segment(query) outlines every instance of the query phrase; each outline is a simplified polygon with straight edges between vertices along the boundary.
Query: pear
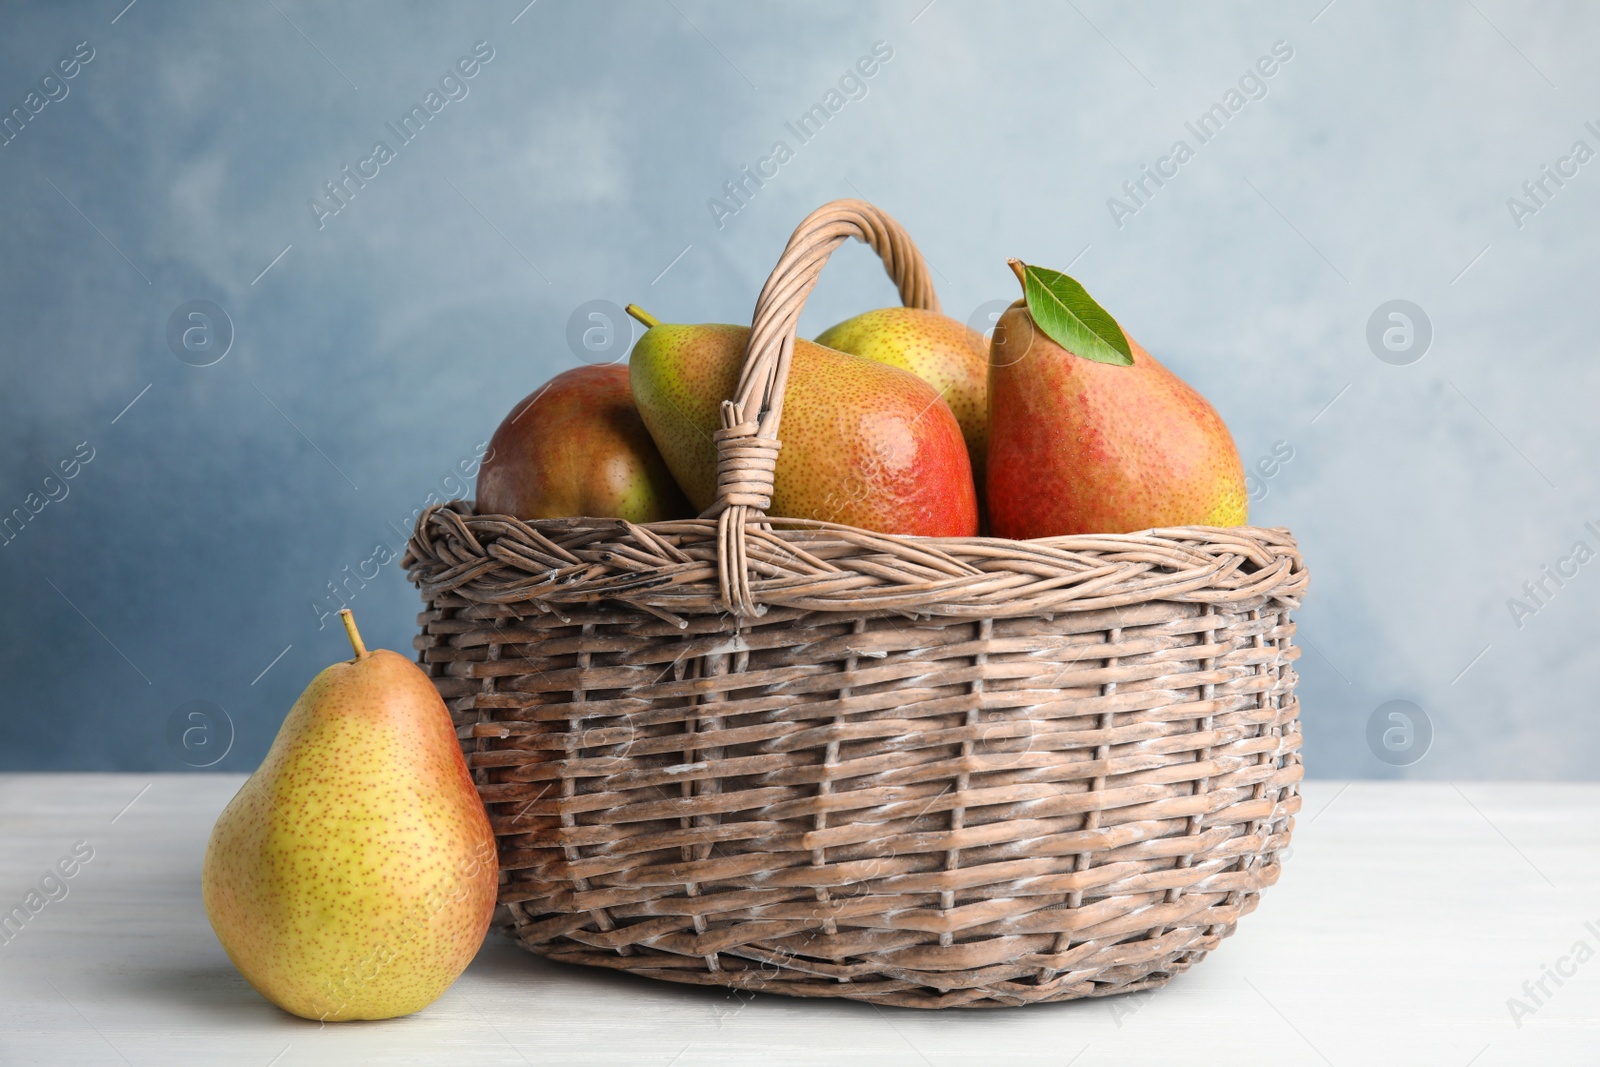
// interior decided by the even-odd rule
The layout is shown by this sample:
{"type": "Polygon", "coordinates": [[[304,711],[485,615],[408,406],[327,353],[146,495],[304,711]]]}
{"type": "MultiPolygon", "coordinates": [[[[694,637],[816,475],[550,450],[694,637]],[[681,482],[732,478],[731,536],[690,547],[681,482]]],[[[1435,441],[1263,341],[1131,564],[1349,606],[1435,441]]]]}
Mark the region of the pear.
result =
{"type": "Polygon", "coordinates": [[[429,678],[410,660],[392,651],[365,649],[348,608],[340,613],[357,656],[319,672],[290,710],[266,758],[222,813],[212,832],[203,863],[202,896],[212,927],[234,965],[259,993],[289,1013],[317,1020],[382,1019],[414,1013],[438,998],[472,960],[492,919],[498,878],[494,836],[462,755],[450,715],[429,678]]]}
{"type": "Polygon", "coordinates": [[[988,436],[987,402],[988,344],[981,333],[939,312],[896,305],[866,312],[835,325],[814,338],[817,344],[907,370],[933,386],[947,402],[958,423],[967,446],[977,486],[982,497],[988,436]]]}
{"type": "Polygon", "coordinates": [[[496,429],[477,478],[476,507],[479,514],[506,514],[527,520],[578,516],[615,517],[638,523],[690,517],[689,506],[665,465],[635,407],[625,363],[583,366],[561,373],[519,402],[496,429]]]}
{"type": "MultiPolygon", "coordinates": [[[[1246,522],[1248,502],[1242,463],[1226,424],[1209,402],[1136,343],[1074,281],[1066,280],[1127,346],[1129,365],[1098,361],[1062,347],[1039,327],[1025,298],[1004,311],[992,336],[989,377],[988,518],[996,536],[1022,539],[1085,533],[1120,533],[1180,525],[1233,526],[1246,522]]],[[[1020,279],[1027,268],[1012,260],[1020,279]]]]}
{"type": "MultiPolygon", "coordinates": [[[[953,412],[932,386],[908,371],[796,339],[785,392],[769,515],[830,521],[886,533],[927,536],[971,536],[977,531],[978,511],[970,460],[953,412]]],[[[719,405],[736,391],[749,332],[746,326],[663,324],[631,305],[627,310],[648,327],[630,355],[630,381],[639,412],[667,464],[694,507],[703,511],[716,497],[716,453],[712,435],[720,428],[719,405]]]]}

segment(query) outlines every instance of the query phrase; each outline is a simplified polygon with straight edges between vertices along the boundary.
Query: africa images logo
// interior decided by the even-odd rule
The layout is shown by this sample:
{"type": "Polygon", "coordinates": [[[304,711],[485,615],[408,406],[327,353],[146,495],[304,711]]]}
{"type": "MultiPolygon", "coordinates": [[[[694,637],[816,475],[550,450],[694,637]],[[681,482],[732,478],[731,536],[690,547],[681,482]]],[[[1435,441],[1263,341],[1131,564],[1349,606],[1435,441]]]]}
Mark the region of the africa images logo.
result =
{"type": "Polygon", "coordinates": [[[385,140],[375,141],[370,155],[357,161],[353,171],[348,164],[342,167],[338,178],[324,183],[327,203],[315,196],[308,203],[319,230],[325,228],[327,219],[340,213],[368,183],[381,173],[381,169],[398,157],[398,151],[416,138],[432,118],[442,112],[449,102],[465,100],[470,92],[469,80],[476,76],[495,56],[495,50],[485,41],[478,41],[472,48],[471,56],[463,56],[440,78],[437,89],[430,88],[419,103],[415,103],[395,122],[385,124],[396,140],[394,148],[385,140]]]}
{"type": "Polygon", "coordinates": [[[1111,221],[1120,231],[1127,220],[1148,205],[1157,191],[1178,176],[1182,167],[1195,157],[1199,147],[1208,143],[1220,134],[1230,120],[1241,112],[1250,102],[1264,99],[1269,93],[1268,80],[1294,57],[1294,48],[1287,41],[1279,40],[1271,45],[1270,54],[1260,56],[1221,97],[1194,120],[1184,122],[1184,128],[1194,139],[1194,144],[1181,137],[1174,142],[1168,153],[1155,161],[1154,165],[1143,165],[1138,176],[1122,183],[1124,197],[1112,196],[1106,202],[1111,221]]]}

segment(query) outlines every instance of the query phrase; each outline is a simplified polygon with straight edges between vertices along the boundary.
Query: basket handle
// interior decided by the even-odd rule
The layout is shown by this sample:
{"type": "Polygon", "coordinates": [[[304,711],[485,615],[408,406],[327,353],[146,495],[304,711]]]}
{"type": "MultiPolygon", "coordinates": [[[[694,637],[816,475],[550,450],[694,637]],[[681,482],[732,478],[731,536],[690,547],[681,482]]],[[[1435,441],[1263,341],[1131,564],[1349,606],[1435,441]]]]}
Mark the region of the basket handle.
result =
{"type": "Polygon", "coordinates": [[[798,225],[758,298],[735,396],[721,403],[721,428],[715,435],[718,461],[716,499],[702,517],[718,519],[718,571],[721,596],[728,610],[745,618],[765,613],[752,597],[745,539],[746,523],[761,522],[770,503],[779,442],[778,429],[800,313],[831,253],[851,236],[869,245],[880,257],[905,306],[934,311],[940,310],[925,260],[905,230],[889,215],[865,201],[843,198],[821,206],[798,225]]]}

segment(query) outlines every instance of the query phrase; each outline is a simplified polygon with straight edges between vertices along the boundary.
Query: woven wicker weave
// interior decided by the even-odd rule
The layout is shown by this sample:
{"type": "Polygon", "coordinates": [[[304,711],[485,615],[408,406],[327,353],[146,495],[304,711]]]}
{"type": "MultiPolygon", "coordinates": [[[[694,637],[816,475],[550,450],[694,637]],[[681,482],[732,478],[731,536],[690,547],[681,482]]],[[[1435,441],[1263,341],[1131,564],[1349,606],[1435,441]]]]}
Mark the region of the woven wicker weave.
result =
{"type": "Polygon", "coordinates": [[[535,521],[476,515],[465,502],[430,509],[418,521],[407,564],[427,603],[417,649],[451,710],[500,845],[502,880],[495,927],[546,957],[692,983],[920,1007],[1013,1005],[1123,992],[1161,984],[1205,955],[1276,880],[1294,821],[1302,772],[1291,618],[1308,575],[1285,529],[1193,527],[1036,540],[899,538],[826,523],[764,518],[795,320],[829,253],[852,236],[878,251],[908,306],[938,307],[921,255],[895,222],[869,204],[839,200],[802,222],[760,296],[738,395],[724,405],[718,502],[704,518],[639,526],[608,518],[535,521]]]}

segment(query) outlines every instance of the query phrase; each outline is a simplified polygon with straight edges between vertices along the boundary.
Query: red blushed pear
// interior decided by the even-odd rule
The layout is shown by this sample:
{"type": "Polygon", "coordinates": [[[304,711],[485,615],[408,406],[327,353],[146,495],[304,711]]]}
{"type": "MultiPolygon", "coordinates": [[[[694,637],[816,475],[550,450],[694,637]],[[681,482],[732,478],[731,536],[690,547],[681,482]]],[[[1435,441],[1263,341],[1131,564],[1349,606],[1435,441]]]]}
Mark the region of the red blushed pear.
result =
{"type": "Polygon", "coordinates": [[[897,306],[868,311],[831,327],[815,338],[817,344],[907,370],[932,385],[947,402],[962,429],[981,499],[983,490],[987,442],[987,388],[988,344],[981,333],[940,313],[923,309],[897,306]]]}
{"type": "MultiPolygon", "coordinates": [[[[909,371],[796,339],[778,433],[783,445],[777,456],[769,515],[830,521],[885,533],[924,536],[972,536],[977,530],[978,508],[970,461],[957,419],[936,389],[909,371]]],[[[629,357],[632,389],[640,413],[663,457],[695,508],[704,511],[715,499],[717,458],[712,436],[720,427],[720,403],[736,392],[749,332],[744,326],[663,324],[632,305],[627,310],[648,327],[629,357]]]]}
{"type": "Polygon", "coordinates": [[[1026,293],[1001,316],[991,340],[988,396],[989,412],[988,509],[991,528],[997,536],[1022,539],[1075,534],[1132,532],[1151,528],[1187,525],[1233,526],[1247,522],[1247,494],[1242,463],[1228,429],[1213,406],[1124,333],[1071,277],[1011,260],[1026,293]]]}
{"type": "Polygon", "coordinates": [[[504,514],[527,520],[585,516],[623,518],[636,524],[691,516],[688,506],[635,408],[626,364],[580,366],[558,375],[520,402],[496,429],[478,475],[475,506],[479,514],[504,514]]]}

